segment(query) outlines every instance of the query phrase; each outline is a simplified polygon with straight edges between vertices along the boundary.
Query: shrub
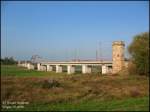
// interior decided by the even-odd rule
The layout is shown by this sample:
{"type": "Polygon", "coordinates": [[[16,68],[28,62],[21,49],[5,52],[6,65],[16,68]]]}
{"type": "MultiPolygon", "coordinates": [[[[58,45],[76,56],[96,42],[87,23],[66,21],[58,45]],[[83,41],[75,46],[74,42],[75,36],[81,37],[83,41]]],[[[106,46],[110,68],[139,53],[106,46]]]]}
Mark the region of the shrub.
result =
{"type": "Polygon", "coordinates": [[[128,65],[128,70],[129,74],[137,74],[137,70],[136,65],[132,62],[130,61],[128,65]]]}
{"type": "Polygon", "coordinates": [[[134,89],[130,90],[130,93],[131,97],[136,97],[140,96],[140,90],[137,88],[132,88],[134,89]]]}
{"type": "Polygon", "coordinates": [[[44,80],[44,82],[42,84],[42,88],[49,88],[47,89],[55,87],[60,87],[60,83],[58,81],[54,80],[44,80]]]}
{"type": "Polygon", "coordinates": [[[142,75],[148,75],[149,73],[149,49],[150,51],[149,46],[149,32],[146,32],[135,36],[131,44],[129,45],[128,50],[131,55],[131,59],[132,61],[136,66],[137,72],[142,75]]]}
{"type": "Polygon", "coordinates": [[[8,65],[18,64],[17,63],[17,61],[13,59],[15,58],[11,57],[10,58],[8,57],[3,58],[5,59],[1,59],[1,64],[8,65]]]}

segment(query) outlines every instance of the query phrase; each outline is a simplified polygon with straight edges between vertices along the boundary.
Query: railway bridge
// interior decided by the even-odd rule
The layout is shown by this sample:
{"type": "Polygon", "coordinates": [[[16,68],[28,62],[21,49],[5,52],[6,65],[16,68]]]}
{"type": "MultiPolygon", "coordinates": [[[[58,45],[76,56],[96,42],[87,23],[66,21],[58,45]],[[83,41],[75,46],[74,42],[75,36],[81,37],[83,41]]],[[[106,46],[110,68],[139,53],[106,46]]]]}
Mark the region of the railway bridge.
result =
{"type": "Polygon", "coordinates": [[[29,69],[35,69],[35,68],[39,71],[53,71],[53,67],[57,68],[55,69],[56,73],[60,73],[63,72],[63,66],[66,66],[67,68],[67,73],[70,74],[75,73],[76,71],[76,66],[81,66],[82,70],[81,70],[83,74],[87,73],[91,73],[91,70],[92,66],[101,66],[101,68],[102,74],[113,73],[117,73],[122,70],[123,70],[126,65],[127,67],[127,63],[125,62],[124,55],[124,47],[125,45],[123,41],[114,41],[112,44],[112,61],[104,61],[106,60],[100,61],[62,61],[64,62],[54,61],[56,62],[52,61],[40,62],[36,63],[36,67],[34,64],[34,66],[30,63],[24,63],[20,64],[20,63],[17,65],[27,67],[29,69]]]}
{"type": "Polygon", "coordinates": [[[83,75],[84,74],[87,73],[91,73],[92,66],[101,66],[102,70],[101,69],[102,73],[103,74],[107,74],[105,73],[111,72],[112,68],[112,61],[71,61],[65,62],[66,61],[62,62],[42,62],[37,64],[37,70],[41,71],[40,70],[52,71],[54,66],[56,69],[56,73],[61,73],[63,71],[63,67],[61,66],[66,66],[67,68],[67,73],[70,74],[75,73],[76,69],[75,70],[76,66],[81,66],[82,70],[83,75]]]}

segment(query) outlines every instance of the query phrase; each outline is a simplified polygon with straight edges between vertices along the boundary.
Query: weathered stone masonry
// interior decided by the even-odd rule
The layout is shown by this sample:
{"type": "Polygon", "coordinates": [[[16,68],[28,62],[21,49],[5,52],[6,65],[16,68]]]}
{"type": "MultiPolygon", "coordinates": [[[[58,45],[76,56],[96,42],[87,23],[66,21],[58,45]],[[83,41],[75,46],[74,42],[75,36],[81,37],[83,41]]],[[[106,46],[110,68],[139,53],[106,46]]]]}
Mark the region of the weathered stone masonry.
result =
{"type": "Polygon", "coordinates": [[[124,47],[125,45],[123,41],[115,41],[114,43],[113,41],[112,48],[112,54],[113,66],[112,64],[113,68],[113,72],[114,74],[117,73],[123,69],[125,64],[124,59],[124,47]]]}

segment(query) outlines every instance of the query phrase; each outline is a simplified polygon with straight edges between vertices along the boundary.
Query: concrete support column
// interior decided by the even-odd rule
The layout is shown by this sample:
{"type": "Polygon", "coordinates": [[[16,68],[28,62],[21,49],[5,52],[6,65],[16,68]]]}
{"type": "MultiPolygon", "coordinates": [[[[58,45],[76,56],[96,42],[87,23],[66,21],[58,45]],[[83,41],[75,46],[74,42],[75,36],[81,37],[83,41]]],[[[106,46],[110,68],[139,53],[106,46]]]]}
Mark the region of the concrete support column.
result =
{"type": "Polygon", "coordinates": [[[62,71],[62,67],[60,65],[56,65],[56,73],[61,73],[62,71]]]}
{"type": "Polygon", "coordinates": [[[30,64],[30,69],[34,69],[34,65],[32,64],[30,64]]]}
{"type": "Polygon", "coordinates": [[[82,65],[82,72],[83,74],[87,73],[91,73],[91,69],[92,68],[88,67],[88,65],[82,65]]]}
{"type": "Polygon", "coordinates": [[[17,65],[20,66],[21,66],[21,64],[19,60],[17,65]]]}
{"type": "Polygon", "coordinates": [[[46,71],[46,66],[45,65],[41,65],[40,68],[41,71],[46,71]]]}
{"type": "Polygon", "coordinates": [[[40,63],[37,63],[37,70],[40,71],[41,70],[41,66],[40,63]]]}
{"type": "Polygon", "coordinates": [[[67,73],[70,74],[74,73],[75,71],[75,67],[74,67],[71,65],[67,65],[67,73]]]}
{"type": "Polygon", "coordinates": [[[27,63],[25,63],[25,67],[27,67],[27,63]]]}
{"type": "Polygon", "coordinates": [[[46,65],[46,69],[47,67],[46,71],[52,71],[52,66],[48,65],[46,65]]]}
{"type": "Polygon", "coordinates": [[[24,63],[24,67],[26,67],[26,63],[24,63]]]}
{"type": "Polygon", "coordinates": [[[29,63],[27,63],[27,69],[31,69],[31,64],[29,63]]]}
{"type": "Polygon", "coordinates": [[[102,65],[102,74],[106,74],[107,72],[107,66],[106,65],[102,65]]]}

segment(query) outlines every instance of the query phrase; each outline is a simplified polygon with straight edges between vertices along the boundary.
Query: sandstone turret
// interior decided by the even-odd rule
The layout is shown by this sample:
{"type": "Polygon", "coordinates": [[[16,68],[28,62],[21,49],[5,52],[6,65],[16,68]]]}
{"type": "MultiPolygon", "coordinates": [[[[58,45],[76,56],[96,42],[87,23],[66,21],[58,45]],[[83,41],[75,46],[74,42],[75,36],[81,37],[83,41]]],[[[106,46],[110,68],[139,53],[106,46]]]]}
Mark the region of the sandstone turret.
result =
{"type": "Polygon", "coordinates": [[[114,43],[113,41],[112,48],[112,52],[113,66],[113,73],[117,73],[123,69],[125,64],[124,59],[124,47],[125,45],[123,41],[115,41],[114,43]]]}

